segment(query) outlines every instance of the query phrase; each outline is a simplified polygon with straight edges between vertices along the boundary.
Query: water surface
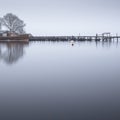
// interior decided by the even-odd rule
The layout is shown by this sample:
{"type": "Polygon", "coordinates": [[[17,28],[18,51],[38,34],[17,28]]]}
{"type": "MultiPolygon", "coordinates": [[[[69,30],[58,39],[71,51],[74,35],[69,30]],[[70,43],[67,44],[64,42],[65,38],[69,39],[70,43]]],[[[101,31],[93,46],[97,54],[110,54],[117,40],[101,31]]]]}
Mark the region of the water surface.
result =
{"type": "Polygon", "coordinates": [[[0,43],[0,120],[41,120],[45,119],[50,120],[120,120],[120,63],[120,42],[114,41],[116,42],[75,42],[74,47],[68,42],[41,42],[19,43],[0,43]]]}

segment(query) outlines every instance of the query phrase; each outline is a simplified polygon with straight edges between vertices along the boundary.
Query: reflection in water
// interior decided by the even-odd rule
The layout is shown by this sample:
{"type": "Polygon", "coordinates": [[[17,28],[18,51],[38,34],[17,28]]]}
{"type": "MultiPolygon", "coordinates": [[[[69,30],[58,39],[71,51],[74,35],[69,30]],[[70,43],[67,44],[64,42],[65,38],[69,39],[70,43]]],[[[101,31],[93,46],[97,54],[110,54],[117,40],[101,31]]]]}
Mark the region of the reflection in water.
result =
{"type": "Polygon", "coordinates": [[[79,42],[75,41],[73,47],[70,42],[29,42],[29,48],[25,49],[23,47],[27,44],[15,43],[0,44],[1,54],[1,59],[5,60],[9,63],[13,63],[23,56],[25,50],[26,54],[22,61],[18,62],[14,66],[7,67],[7,65],[0,64],[0,120],[120,120],[120,63],[119,65],[120,57],[120,42],[114,41],[103,42],[87,41],[79,42]]]}
{"type": "Polygon", "coordinates": [[[72,45],[70,41],[70,44],[72,46],[79,44],[84,44],[85,45],[86,44],[90,46],[93,45],[97,46],[95,47],[97,48],[101,48],[99,47],[105,48],[109,48],[115,46],[113,47],[117,47],[120,46],[120,41],[119,40],[115,40],[111,41],[113,40],[110,40],[106,41],[76,41],[78,42],[75,41],[72,45]]]}
{"type": "Polygon", "coordinates": [[[24,53],[24,47],[28,45],[28,43],[24,43],[24,42],[21,43],[17,42],[19,43],[15,42],[10,42],[6,43],[0,43],[0,60],[2,60],[6,63],[8,64],[12,64],[16,62],[22,57],[23,57],[24,53]]]}
{"type": "Polygon", "coordinates": [[[110,40],[106,41],[96,41],[96,47],[99,47],[99,45],[102,45],[102,47],[110,47],[115,45],[117,47],[119,45],[119,41],[117,40],[115,40],[111,41],[113,40],[110,40]]]}
{"type": "MultiPolygon", "coordinates": [[[[23,57],[24,53],[24,48],[29,45],[29,43],[21,42],[6,42],[8,43],[4,42],[6,43],[0,43],[0,62],[2,59],[5,63],[10,64],[12,64],[16,62],[22,57],[23,57]]],[[[91,44],[95,43],[96,45],[96,47],[100,47],[101,46],[106,48],[107,46],[108,48],[114,45],[117,47],[119,45],[119,41],[94,41],[96,42],[90,41],[86,41],[72,42],[74,41],[70,42],[71,47],[72,46],[83,43],[86,44],[86,42],[90,44],[91,44]]],[[[58,42],[56,41],[52,42],[51,41],[52,44],[58,42]]],[[[46,43],[47,42],[45,42],[43,42],[41,43],[46,43]]],[[[60,42],[60,41],[59,40],[58,45],[60,42]]],[[[61,42],[62,43],[64,44],[64,42],[61,42]]],[[[47,41],[48,44],[49,42],[48,43],[47,41]]]]}

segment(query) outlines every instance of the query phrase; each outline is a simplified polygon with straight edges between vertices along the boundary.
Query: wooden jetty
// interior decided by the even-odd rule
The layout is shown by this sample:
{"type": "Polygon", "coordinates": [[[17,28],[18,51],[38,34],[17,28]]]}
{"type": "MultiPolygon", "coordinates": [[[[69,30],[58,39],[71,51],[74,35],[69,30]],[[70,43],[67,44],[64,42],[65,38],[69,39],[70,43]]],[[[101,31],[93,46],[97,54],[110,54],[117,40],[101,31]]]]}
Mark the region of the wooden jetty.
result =
{"type": "Polygon", "coordinates": [[[104,33],[100,34],[96,34],[95,36],[32,36],[28,34],[21,35],[11,36],[0,36],[0,42],[13,41],[21,42],[22,40],[22,42],[37,41],[94,41],[92,40],[97,41],[108,41],[117,40],[117,42],[120,38],[120,36],[116,35],[117,36],[113,36],[109,33],[104,33]]]}
{"type": "Polygon", "coordinates": [[[120,38],[120,36],[101,36],[97,35],[95,36],[33,36],[29,38],[29,41],[72,41],[70,40],[79,41],[94,41],[92,40],[97,41],[107,41],[116,40],[114,39],[119,40],[120,38]]]}

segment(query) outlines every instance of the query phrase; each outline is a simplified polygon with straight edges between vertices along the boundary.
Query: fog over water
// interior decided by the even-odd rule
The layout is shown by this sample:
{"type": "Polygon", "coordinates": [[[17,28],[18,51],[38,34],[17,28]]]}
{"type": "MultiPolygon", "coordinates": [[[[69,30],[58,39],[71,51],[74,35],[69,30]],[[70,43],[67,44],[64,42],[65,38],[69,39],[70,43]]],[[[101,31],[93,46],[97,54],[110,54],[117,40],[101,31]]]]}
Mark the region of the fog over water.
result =
{"type": "Polygon", "coordinates": [[[0,16],[2,16],[7,13],[11,12],[17,15],[22,19],[24,20],[27,26],[26,25],[26,30],[28,33],[32,33],[34,35],[79,35],[80,32],[82,36],[83,35],[94,35],[97,33],[107,32],[111,32],[114,34],[118,33],[119,35],[120,33],[120,27],[119,29],[120,23],[120,15],[119,10],[120,12],[120,6],[119,8],[120,1],[118,0],[22,0],[18,1],[14,0],[1,0],[0,5],[0,16]]]}
{"type": "Polygon", "coordinates": [[[120,73],[119,75],[120,67],[119,63],[120,59],[120,42],[75,42],[74,47],[68,42],[30,42],[29,44],[17,43],[0,43],[0,120],[38,120],[42,119],[53,120],[110,120],[120,120],[120,115],[119,113],[120,109],[120,73]]]}

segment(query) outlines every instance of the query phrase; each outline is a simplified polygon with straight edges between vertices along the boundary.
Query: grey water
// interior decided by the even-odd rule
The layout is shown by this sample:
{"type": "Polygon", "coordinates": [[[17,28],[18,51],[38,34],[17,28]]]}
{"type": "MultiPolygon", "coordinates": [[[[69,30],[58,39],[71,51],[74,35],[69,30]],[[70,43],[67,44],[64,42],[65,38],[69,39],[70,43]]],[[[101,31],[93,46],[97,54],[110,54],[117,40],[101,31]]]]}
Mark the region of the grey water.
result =
{"type": "Polygon", "coordinates": [[[40,42],[18,43],[0,43],[0,120],[59,120],[120,120],[120,41],[105,42],[99,41],[101,42],[89,42],[85,41],[83,42],[75,42],[73,46],[68,42],[40,42]]]}

